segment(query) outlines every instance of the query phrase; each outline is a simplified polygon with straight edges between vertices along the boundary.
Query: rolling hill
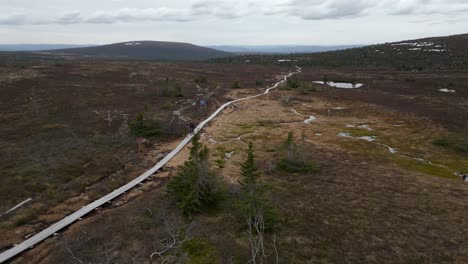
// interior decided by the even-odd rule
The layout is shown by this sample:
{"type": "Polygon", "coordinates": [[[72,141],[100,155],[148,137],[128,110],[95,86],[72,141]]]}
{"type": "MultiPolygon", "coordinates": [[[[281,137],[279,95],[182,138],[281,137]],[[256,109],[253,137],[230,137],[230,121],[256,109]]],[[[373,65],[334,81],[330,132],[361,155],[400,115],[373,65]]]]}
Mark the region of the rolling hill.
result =
{"type": "Polygon", "coordinates": [[[242,54],[257,54],[262,53],[279,54],[302,53],[310,53],[340,50],[354,48],[364,46],[362,45],[349,45],[329,46],[307,45],[222,45],[220,46],[207,46],[207,47],[223,51],[242,54]]]}
{"type": "Polygon", "coordinates": [[[78,48],[94,46],[97,46],[95,45],[64,44],[0,44],[0,51],[35,51],[54,50],[59,49],[78,48]]]}
{"type": "Polygon", "coordinates": [[[142,60],[174,60],[178,61],[195,60],[201,60],[229,56],[230,53],[186,43],[173,42],[151,41],[133,41],[106,45],[80,48],[62,49],[48,51],[54,54],[107,58],[120,58],[142,60]]]}
{"type": "Polygon", "coordinates": [[[468,34],[441,37],[437,37],[403,41],[373,45],[364,47],[318,53],[308,53],[284,55],[249,55],[217,60],[219,61],[239,63],[258,63],[297,64],[305,66],[347,67],[369,67],[386,68],[399,70],[412,71],[443,70],[461,70],[468,69],[468,34]]]}

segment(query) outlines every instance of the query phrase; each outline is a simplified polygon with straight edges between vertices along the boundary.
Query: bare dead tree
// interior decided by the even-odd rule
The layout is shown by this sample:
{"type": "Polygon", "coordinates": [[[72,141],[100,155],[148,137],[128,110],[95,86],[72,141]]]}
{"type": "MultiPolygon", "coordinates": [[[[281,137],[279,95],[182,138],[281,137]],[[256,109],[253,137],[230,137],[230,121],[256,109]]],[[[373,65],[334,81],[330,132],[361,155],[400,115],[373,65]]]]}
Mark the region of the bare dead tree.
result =
{"type": "Polygon", "coordinates": [[[96,237],[88,235],[86,231],[81,231],[76,237],[72,238],[68,238],[65,236],[63,236],[63,244],[66,252],[76,263],[83,264],[89,262],[89,258],[93,258],[99,263],[104,263],[108,264],[115,263],[117,259],[117,256],[114,256],[113,253],[119,244],[115,243],[104,245],[103,246],[102,250],[98,251],[98,253],[89,254],[82,252],[83,249],[89,247],[91,242],[96,237]],[[84,260],[86,257],[87,261],[84,260]]]}
{"type": "Polygon", "coordinates": [[[112,256],[110,254],[114,251],[118,244],[116,243],[114,244],[110,247],[106,246],[104,246],[104,251],[106,258],[106,263],[108,264],[112,263],[112,256]]]}
{"type": "Polygon", "coordinates": [[[84,262],[82,260],[75,256],[73,252],[68,245],[68,243],[66,239],[65,241],[65,246],[66,250],[74,260],[76,260],[78,263],[83,264],[84,262]]]}
{"type": "Polygon", "coordinates": [[[288,135],[288,137],[286,143],[288,159],[288,161],[293,161],[296,153],[295,148],[294,140],[293,136],[293,132],[289,132],[288,135]]]}
{"type": "MultiPolygon", "coordinates": [[[[69,243],[69,239],[67,237],[63,236],[65,251],[77,262],[81,264],[85,263],[81,260],[81,259],[77,257],[69,243]]],[[[72,241],[74,245],[75,244],[85,244],[94,238],[88,235],[85,231],[82,231],[78,236],[77,238],[72,241]]]]}
{"type": "Polygon", "coordinates": [[[265,231],[264,214],[260,208],[256,208],[252,216],[247,218],[249,240],[251,248],[251,258],[250,262],[255,264],[258,263],[263,263],[267,256],[265,251],[264,242],[264,229],[265,231]]]}
{"type": "MultiPolygon", "coordinates": [[[[160,221],[164,225],[166,234],[164,238],[158,240],[153,243],[154,250],[149,257],[152,261],[155,256],[160,257],[161,263],[165,263],[165,257],[168,252],[174,249],[178,248],[186,241],[190,238],[189,231],[189,227],[185,228],[178,220],[171,219],[164,214],[160,221]]],[[[150,212],[151,216],[152,214],[151,210],[148,210],[150,212]]]]}
{"type": "Polygon", "coordinates": [[[35,117],[38,117],[39,113],[39,107],[37,101],[37,96],[35,88],[35,86],[32,86],[31,91],[31,97],[32,95],[31,99],[33,104],[33,108],[35,115],[35,117]]]}
{"type": "Polygon", "coordinates": [[[278,264],[279,262],[279,255],[277,247],[276,232],[273,236],[272,240],[273,246],[274,252],[275,250],[275,258],[276,256],[275,261],[276,259],[275,263],[278,264]]]}
{"type": "Polygon", "coordinates": [[[146,246],[143,246],[141,250],[137,252],[131,257],[132,263],[136,263],[134,264],[141,263],[137,260],[144,257],[146,250],[146,246]]]}

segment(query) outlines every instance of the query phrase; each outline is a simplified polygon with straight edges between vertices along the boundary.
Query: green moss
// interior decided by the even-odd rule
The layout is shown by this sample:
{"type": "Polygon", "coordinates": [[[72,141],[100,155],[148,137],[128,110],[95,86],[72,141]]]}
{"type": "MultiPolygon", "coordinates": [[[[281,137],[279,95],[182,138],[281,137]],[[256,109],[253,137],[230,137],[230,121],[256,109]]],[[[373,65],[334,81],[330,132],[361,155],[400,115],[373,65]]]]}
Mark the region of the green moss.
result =
{"type": "Polygon", "coordinates": [[[434,176],[446,178],[458,178],[452,174],[452,171],[447,168],[442,167],[434,165],[428,163],[423,161],[413,160],[412,159],[396,157],[393,162],[398,165],[407,169],[434,176]]]}
{"type": "Polygon", "coordinates": [[[361,137],[368,136],[370,137],[377,136],[375,132],[374,131],[370,131],[365,129],[355,128],[346,128],[344,132],[349,133],[354,137],[361,137]]]}
{"type": "Polygon", "coordinates": [[[278,127],[278,124],[276,124],[271,120],[258,120],[257,123],[258,126],[262,127],[273,128],[278,127]]]}
{"type": "Polygon", "coordinates": [[[193,238],[183,243],[182,249],[188,256],[188,264],[213,264],[218,263],[216,255],[216,251],[215,247],[206,241],[202,239],[197,238],[193,238]]]}
{"type": "Polygon", "coordinates": [[[217,160],[216,158],[215,163],[219,168],[224,168],[225,166],[225,160],[222,158],[218,159],[217,160]]]}

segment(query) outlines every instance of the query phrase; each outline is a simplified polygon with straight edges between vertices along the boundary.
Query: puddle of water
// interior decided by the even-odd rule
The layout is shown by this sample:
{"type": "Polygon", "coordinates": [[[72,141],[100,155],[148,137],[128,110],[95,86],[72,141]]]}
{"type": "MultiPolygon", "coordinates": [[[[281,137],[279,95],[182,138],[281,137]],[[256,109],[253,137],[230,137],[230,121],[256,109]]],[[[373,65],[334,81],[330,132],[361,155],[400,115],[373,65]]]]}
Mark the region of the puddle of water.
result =
{"type": "Polygon", "coordinates": [[[361,125],[357,127],[362,128],[363,128],[367,130],[372,131],[373,129],[368,126],[370,125],[361,125]]]}
{"type": "Polygon", "coordinates": [[[296,110],[294,109],[291,109],[292,112],[299,115],[303,115],[301,114],[296,110]]]}
{"type": "Polygon", "coordinates": [[[352,133],[341,132],[336,136],[345,137],[354,138],[368,141],[369,142],[375,141],[376,139],[376,137],[374,136],[370,136],[354,137],[350,134],[352,133]]]}
{"type": "Polygon", "coordinates": [[[360,125],[358,126],[349,124],[345,126],[348,128],[357,128],[355,127],[365,129],[371,131],[373,131],[373,129],[368,126],[370,125],[360,125]]]}
{"type": "Polygon", "coordinates": [[[378,144],[385,147],[386,147],[391,154],[395,154],[397,153],[396,149],[387,145],[383,144],[378,144]]]}
{"type": "Polygon", "coordinates": [[[361,137],[357,137],[358,139],[362,139],[367,141],[370,142],[374,141],[375,139],[375,137],[373,136],[365,136],[361,137]]]}
{"type": "Polygon", "coordinates": [[[452,89],[442,88],[444,89],[438,89],[438,91],[446,93],[454,93],[457,91],[452,89]]]}
{"type": "Polygon", "coordinates": [[[359,88],[363,86],[363,84],[361,83],[351,84],[353,83],[339,82],[333,82],[331,81],[326,83],[322,81],[314,81],[314,83],[327,85],[333,87],[337,88],[352,89],[359,88]]]}
{"type": "Polygon", "coordinates": [[[310,117],[304,121],[304,123],[309,124],[317,119],[318,118],[312,115],[310,117]]]}
{"type": "Polygon", "coordinates": [[[341,132],[337,134],[339,135],[337,136],[344,137],[351,137],[351,134],[349,133],[341,132]]]}

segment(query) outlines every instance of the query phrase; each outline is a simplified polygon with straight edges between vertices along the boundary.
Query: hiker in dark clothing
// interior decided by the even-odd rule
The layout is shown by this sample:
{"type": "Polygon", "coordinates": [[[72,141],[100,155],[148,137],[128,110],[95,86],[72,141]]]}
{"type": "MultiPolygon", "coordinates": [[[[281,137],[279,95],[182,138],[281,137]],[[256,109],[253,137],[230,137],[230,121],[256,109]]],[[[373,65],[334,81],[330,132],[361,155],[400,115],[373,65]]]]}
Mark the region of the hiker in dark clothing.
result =
{"type": "Polygon", "coordinates": [[[196,127],[194,123],[191,122],[189,125],[190,129],[190,134],[193,134],[196,127]]]}

